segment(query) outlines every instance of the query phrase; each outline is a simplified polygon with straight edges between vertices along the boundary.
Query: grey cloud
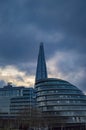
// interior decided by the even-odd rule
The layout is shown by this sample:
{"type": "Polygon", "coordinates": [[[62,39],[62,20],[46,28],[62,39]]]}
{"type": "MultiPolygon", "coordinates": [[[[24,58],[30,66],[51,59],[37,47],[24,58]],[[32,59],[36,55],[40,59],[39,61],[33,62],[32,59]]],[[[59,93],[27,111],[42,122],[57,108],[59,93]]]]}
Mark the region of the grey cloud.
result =
{"type": "MultiPolygon", "coordinates": [[[[62,71],[65,75],[70,73],[71,71],[75,71],[76,73],[77,68],[81,70],[85,68],[86,64],[86,50],[85,52],[86,44],[86,0],[71,0],[53,0],[21,0],[0,0],[0,66],[6,65],[8,64],[12,64],[16,65],[19,69],[26,71],[28,72],[26,73],[34,73],[35,69],[38,51],[38,48],[39,42],[44,41],[45,43],[45,53],[47,61],[50,57],[51,57],[57,52],[67,52],[70,56],[71,59],[71,56],[74,63],[72,66],[66,58],[62,61],[64,62],[65,59],[65,65],[60,60],[59,65],[60,71],[62,71]],[[56,40],[53,35],[54,33],[62,34],[64,36],[60,40],[56,40]],[[27,64],[27,62],[35,64],[34,67],[32,64],[32,66],[28,64],[28,68],[27,65],[23,65],[23,64],[27,64]],[[53,40],[49,37],[53,36],[53,40]],[[65,71],[66,66],[68,69],[65,71]],[[31,67],[33,71],[29,71],[31,70],[31,67]],[[72,68],[73,70],[70,69],[72,68]]],[[[78,83],[82,86],[84,90],[86,85],[85,79],[85,75],[84,74],[83,79],[79,80],[82,81],[78,83]]]]}
{"type": "Polygon", "coordinates": [[[34,47],[34,44],[36,44],[35,41],[31,35],[27,37],[19,36],[15,35],[19,32],[11,32],[11,30],[9,31],[8,29],[7,32],[2,33],[4,34],[0,34],[0,55],[1,59],[0,60],[3,62],[7,62],[7,64],[10,63],[10,64],[12,63],[21,62],[25,62],[29,60],[34,60],[35,58],[34,52],[36,55],[36,50],[35,48],[37,47],[34,47]]]}
{"type": "MultiPolygon", "coordinates": [[[[32,24],[32,25],[37,27],[41,30],[49,33],[51,31],[63,33],[67,37],[60,42],[59,43],[57,46],[54,40],[51,46],[53,46],[52,53],[54,49],[71,49],[71,48],[81,51],[85,51],[86,43],[85,45],[86,39],[85,37],[86,33],[86,18],[85,14],[86,10],[85,5],[86,4],[85,0],[79,1],[81,0],[75,0],[77,1],[71,0],[73,1],[67,0],[66,1],[60,0],[56,1],[56,0],[53,2],[53,0],[45,1],[46,0],[42,1],[36,0],[38,1],[30,0],[22,0],[16,1],[18,0],[13,1],[9,0],[10,1],[4,1],[6,2],[1,1],[0,16],[2,29],[1,32],[1,37],[0,42],[2,50],[4,49],[5,53],[7,50],[6,56],[8,55],[8,57],[6,57],[6,60],[9,56],[9,55],[10,53],[12,57],[12,50],[14,52],[13,50],[16,50],[16,53],[13,58],[19,58],[17,57],[21,55],[21,58],[24,54],[25,49],[29,53],[35,42],[37,44],[38,41],[26,31],[27,32],[23,32],[24,30],[24,28],[23,27],[27,25],[25,24],[32,24]],[[17,37],[15,36],[18,31],[17,29],[21,30],[20,34],[22,31],[23,36],[19,36],[17,37]],[[5,43],[6,45],[7,43],[7,47],[3,47],[5,43]],[[10,46],[12,48],[9,50],[10,46]],[[5,29],[3,28],[7,28],[7,30],[5,29]],[[17,43],[17,45],[14,44],[17,43]],[[18,56],[15,55],[18,54],[18,56]],[[26,48],[31,48],[29,49],[26,48]],[[54,47],[53,45],[54,43],[54,47]]],[[[12,59],[10,56],[10,61],[12,59]]]]}
{"type": "Polygon", "coordinates": [[[79,54],[75,52],[72,52],[68,53],[70,52],[65,52],[65,53],[62,59],[60,59],[59,63],[57,59],[57,68],[59,69],[59,73],[60,71],[64,76],[64,78],[67,77],[69,81],[72,81],[70,82],[76,85],[82,90],[83,89],[86,93],[86,73],[85,75],[86,69],[86,62],[84,62],[86,58],[86,55],[82,55],[82,56],[79,54]]]}

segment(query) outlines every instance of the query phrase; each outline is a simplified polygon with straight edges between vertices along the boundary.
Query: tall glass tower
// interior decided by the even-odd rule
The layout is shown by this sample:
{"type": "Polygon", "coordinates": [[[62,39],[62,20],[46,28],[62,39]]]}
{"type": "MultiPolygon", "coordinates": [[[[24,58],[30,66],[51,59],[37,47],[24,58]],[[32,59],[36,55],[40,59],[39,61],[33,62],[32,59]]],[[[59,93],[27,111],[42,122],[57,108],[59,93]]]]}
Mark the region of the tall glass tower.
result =
{"type": "Polygon", "coordinates": [[[42,79],[46,79],[47,77],[46,63],[45,61],[44,50],[43,43],[41,41],[39,51],[37,64],[36,77],[35,82],[36,82],[42,79]]]}

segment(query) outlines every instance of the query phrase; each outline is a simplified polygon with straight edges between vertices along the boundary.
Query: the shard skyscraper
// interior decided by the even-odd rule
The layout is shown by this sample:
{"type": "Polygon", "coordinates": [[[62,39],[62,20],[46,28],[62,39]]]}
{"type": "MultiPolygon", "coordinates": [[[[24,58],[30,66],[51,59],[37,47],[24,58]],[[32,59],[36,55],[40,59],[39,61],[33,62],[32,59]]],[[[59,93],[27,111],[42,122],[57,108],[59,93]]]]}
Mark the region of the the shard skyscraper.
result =
{"type": "Polygon", "coordinates": [[[47,72],[45,59],[44,50],[43,43],[41,41],[40,45],[38,57],[37,66],[36,73],[36,77],[35,82],[36,82],[42,79],[46,79],[47,77],[47,72]]]}

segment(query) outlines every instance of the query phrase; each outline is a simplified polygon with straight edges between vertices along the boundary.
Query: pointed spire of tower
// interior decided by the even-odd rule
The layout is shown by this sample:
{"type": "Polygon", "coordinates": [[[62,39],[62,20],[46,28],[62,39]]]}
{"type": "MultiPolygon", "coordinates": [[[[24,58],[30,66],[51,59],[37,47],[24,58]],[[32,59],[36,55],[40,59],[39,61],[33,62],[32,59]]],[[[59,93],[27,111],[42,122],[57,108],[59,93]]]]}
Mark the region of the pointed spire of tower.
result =
{"type": "Polygon", "coordinates": [[[35,82],[37,82],[39,80],[47,78],[47,73],[46,64],[45,60],[44,51],[43,43],[41,41],[40,45],[38,57],[37,66],[36,73],[36,77],[35,82]]]}

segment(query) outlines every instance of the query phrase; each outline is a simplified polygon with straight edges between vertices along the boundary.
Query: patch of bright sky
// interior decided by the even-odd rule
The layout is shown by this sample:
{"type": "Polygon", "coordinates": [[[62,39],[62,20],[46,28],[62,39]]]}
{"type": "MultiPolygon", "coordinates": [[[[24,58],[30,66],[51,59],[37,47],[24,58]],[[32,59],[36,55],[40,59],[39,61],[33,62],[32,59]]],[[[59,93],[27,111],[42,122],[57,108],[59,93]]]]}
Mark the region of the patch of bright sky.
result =
{"type": "Polygon", "coordinates": [[[10,66],[1,67],[0,70],[0,80],[4,80],[7,84],[7,82],[12,82],[14,85],[19,86],[25,86],[30,87],[28,86],[32,87],[31,86],[33,87],[34,83],[34,76],[32,75],[27,75],[25,71],[23,71],[17,70],[19,69],[14,66],[12,66],[8,65],[10,66]]]}

